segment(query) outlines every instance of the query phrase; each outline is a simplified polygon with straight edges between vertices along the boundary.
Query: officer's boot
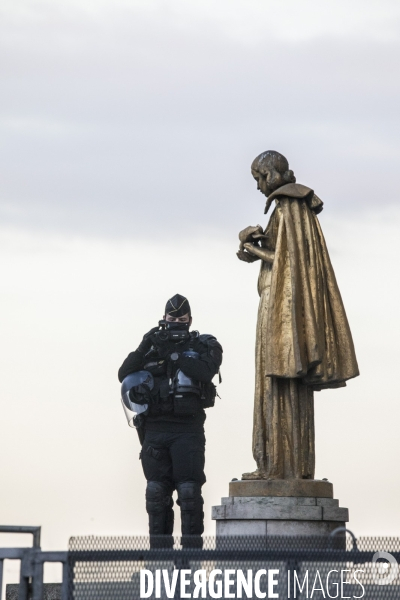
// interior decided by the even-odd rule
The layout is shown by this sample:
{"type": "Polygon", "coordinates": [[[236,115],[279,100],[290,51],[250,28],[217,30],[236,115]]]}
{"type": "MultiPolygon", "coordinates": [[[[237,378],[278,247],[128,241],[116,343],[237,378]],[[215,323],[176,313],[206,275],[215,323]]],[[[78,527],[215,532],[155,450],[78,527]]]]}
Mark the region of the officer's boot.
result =
{"type": "Polygon", "coordinates": [[[154,481],[148,481],[146,491],[146,509],[149,516],[149,522],[150,544],[151,548],[171,548],[173,545],[173,539],[172,535],[173,531],[174,518],[172,492],[172,488],[166,484],[154,481]]]}
{"type": "Polygon", "coordinates": [[[194,482],[183,482],[176,485],[178,496],[177,504],[180,506],[181,512],[182,535],[181,542],[183,547],[191,547],[202,548],[202,539],[201,535],[204,530],[204,524],[203,499],[201,493],[201,485],[194,482]]]}

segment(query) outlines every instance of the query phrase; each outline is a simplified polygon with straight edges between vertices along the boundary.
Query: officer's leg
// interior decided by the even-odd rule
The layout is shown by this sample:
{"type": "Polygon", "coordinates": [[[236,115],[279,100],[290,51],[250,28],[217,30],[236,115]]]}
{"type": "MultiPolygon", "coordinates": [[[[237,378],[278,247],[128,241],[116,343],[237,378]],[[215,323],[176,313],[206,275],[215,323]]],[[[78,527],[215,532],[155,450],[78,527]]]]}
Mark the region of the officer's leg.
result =
{"type": "Polygon", "coordinates": [[[202,543],[201,535],[204,530],[204,523],[203,500],[201,492],[202,485],[205,481],[204,467],[205,447],[204,432],[199,433],[187,433],[177,434],[175,442],[171,447],[171,452],[173,467],[173,475],[178,495],[178,504],[181,510],[182,536],[182,545],[187,547],[192,546],[201,547],[202,543]]]}
{"type": "Polygon", "coordinates": [[[146,489],[146,509],[149,516],[149,526],[150,540],[153,546],[157,545],[157,540],[152,540],[152,536],[167,536],[172,537],[168,540],[160,541],[160,545],[169,547],[173,545],[172,538],[174,519],[172,492],[172,488],[163,483],[155,481],[148,481],[146,489]]]}
{"type": "Polygon", "coordinates": [[[184,482],[177,484],[178,501],[181,511],[182,535],[182,546],[187,547],[202,547],[202,542],[201,535],[204,530],[204,523],[203,500],[201,493],[201,485],[195,482],[184,482]]]}
{"type": "Polygon", "coordinates": [[[142,466],[147,480],[146,497],[146,509],[149,516],[149,525],[150,541],[151,547],[161,546],[164,547],[170,547],[174,544],[172,536],[173,530],[174,518],[172,492],[173,492],[172,473],[172,464],[168,449],[164,443],[164,434],[146,432],[145,438],[142,450],[142,466]],[[161,539],[156,536],[163,536],[161,539]]]}

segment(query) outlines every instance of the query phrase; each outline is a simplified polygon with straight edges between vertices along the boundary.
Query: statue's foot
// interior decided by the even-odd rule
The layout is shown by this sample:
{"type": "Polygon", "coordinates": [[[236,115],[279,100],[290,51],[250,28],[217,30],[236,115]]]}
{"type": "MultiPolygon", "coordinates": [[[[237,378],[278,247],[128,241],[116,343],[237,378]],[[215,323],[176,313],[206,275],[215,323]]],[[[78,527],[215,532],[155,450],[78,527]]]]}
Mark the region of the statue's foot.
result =
{"type": "Polygon", "coordinates": [[[261,469],[257,469],[253,472],[242,473],[242,480],[263,480],[267,479],[267,476],[265,472],[260,470],[261,469]]]}

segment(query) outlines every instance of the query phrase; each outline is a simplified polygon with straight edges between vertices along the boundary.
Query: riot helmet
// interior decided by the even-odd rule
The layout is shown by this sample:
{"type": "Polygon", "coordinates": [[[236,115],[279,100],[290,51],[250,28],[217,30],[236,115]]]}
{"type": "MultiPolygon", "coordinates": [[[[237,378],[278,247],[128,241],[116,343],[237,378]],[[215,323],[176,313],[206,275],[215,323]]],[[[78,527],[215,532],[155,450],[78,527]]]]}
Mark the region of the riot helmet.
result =
{"type": "Polygon", "coordinates": [[[154,386],[154,380],[152,374],[148,371],[143,370],[141,371],[135,372],[126,376],[122,382],[121,389],[121,400],[124,412],[130,427],[135,427],[134,418],[140,414],[146,412],[148,408],[148,404],[140,404],[132,401],[130,395],[131,390],[139,386],[146,386],[150,392],[154,386]]]}

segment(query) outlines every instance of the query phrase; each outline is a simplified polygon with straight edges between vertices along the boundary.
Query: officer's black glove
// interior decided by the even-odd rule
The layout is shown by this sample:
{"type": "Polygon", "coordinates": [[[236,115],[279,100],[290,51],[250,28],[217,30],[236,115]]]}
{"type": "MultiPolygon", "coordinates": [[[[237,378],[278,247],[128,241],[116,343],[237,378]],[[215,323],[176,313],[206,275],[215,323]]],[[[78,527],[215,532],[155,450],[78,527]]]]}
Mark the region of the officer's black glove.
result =
{"type": "Polygon", "coordinates": [[[205,383],[210,382],[218,371],[218,367],[210,358],[206,357],[195,359],[190,357],[184,356],[181,354],[175,363],[183,372],[187,376],[205,383]]]}
{"type": "Polygon", "coordinates": [[[159,330],[159,326],[153,328],[143,336],[143,339],[139,346],[138,345],[137,351],[141,352],[142,354],[146,354],[150,349],[154,341],[153,335],[159,330]]]}
{"type": "Polygon", "coordinates": [[[150,390],[148,386],[144,383],[130,389],[129,394],[130,400],[134,403],[141,405],[148,404],[151,399],[150,390]]]}

